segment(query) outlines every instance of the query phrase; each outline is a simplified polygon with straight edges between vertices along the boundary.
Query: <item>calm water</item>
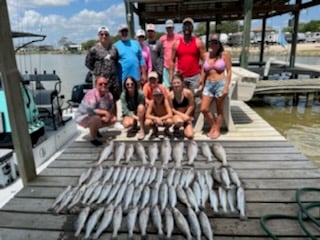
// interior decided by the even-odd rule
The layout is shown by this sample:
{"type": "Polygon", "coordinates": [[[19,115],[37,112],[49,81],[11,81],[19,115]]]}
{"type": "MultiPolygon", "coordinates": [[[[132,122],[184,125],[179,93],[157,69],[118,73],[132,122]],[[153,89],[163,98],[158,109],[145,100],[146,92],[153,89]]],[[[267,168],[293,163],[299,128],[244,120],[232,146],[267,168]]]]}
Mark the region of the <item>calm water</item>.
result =
{"type": "MultiPolygon", "coordinates": [[[[320,105],[319,98],[313,102],[312,107],[305,107],[305,99],[301,97],[298,106],[293,106],[291,97],[273,97],[270,96],[262,98],[256,98],[249,103],[252,108],[275,128],[310,159],[314,161],[320,169],[320,105]]],[[[39,73],[45,70],[48,72],[55,70],[62,80],[62,94],[64,94],[66,100],[70,98],[72,87],[77,84],[83,83],[87,70],[84,65],[85,55],[39,55],[17,56],[17,63],[21,72],[27,71],[32,73],[36,67],[39,73]]],[[[297,57],[296,62],[305,64],[320,65],[320,57],[297,57]]],[[[288,60],[288,57],[277,57],[277,59],[284,60],[288,60]]]]}

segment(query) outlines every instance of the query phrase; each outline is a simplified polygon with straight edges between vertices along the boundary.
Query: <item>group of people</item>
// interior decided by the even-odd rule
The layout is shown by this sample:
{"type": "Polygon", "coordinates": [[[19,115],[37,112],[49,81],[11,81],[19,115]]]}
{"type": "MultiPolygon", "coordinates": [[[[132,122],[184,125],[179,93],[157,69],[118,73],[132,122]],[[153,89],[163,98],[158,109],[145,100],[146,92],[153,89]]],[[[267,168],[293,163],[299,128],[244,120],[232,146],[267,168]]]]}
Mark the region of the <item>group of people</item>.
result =
{"type": "Polygon", "coordinates": [[[196,109],[200,110],[210,125],[210,130],[206,135],[213,139],[220,137],[220,130],[223,120],[223,110],[224,98],[228,93],[228,89],[231,79],[231,58],[229,53],[225,51],[219,39],[219,34],[211,34],[209,42],[210,51],[206,51],[202,40],[193,35],[194,21],[190,18],[185,18],[182,23],[182,34],[174,33],[174,22],[170,19],[166,21],[166,33],[157,40],[154,24],[147,24],[146,32],[142,29],[136,30],[136,39],[129,39],[128,25],[121,25],[118,30],[120,39],[112,45],[109,38],[109,31],[107,27],[100,27],[98,31],[99,41],[89,51],[86,57],[85,64],[95,77],[95,87],[86,93],[76,113],[76,121],[84,127],[89,128],[92,139],[91,143],[97,146],[101,145],[99,128],[114,124],[117,120],[117,100],[121,101],[123,124],[124,128],[130,128],[128,133],[137,133],[137,139],[142,140],[145,136],[145,129],[152,129],[152,136],[158,136],[158,126],[164,127],[164,135],[171,135],[170,129],[173,125],[173,134],[177,137],[182,136],[180,129],[183,128],[183,135],[191,140],[194,136],[193,125],[196,109]],[[217,112],[212,114],[210,107],[215,100],[217,112]],[[195,98],[202,94],[200,106],[196,103],[195,98]]]}

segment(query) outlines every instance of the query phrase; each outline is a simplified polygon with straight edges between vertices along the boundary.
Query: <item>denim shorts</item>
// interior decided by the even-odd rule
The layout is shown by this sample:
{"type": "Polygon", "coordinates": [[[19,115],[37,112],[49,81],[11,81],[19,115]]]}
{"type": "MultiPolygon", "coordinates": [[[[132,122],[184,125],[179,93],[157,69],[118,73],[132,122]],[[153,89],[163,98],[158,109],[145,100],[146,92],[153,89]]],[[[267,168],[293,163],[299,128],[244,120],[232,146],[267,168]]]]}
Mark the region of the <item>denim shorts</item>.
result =
{"type": "Polygon", "coordinates": [[[212,81],[207,80],[205,84],[202,95],[213,97],[217,98],[222,96],[222,92],[226,84],[226,80],[224,79],[220,79],[222,80],[212,81]]]}

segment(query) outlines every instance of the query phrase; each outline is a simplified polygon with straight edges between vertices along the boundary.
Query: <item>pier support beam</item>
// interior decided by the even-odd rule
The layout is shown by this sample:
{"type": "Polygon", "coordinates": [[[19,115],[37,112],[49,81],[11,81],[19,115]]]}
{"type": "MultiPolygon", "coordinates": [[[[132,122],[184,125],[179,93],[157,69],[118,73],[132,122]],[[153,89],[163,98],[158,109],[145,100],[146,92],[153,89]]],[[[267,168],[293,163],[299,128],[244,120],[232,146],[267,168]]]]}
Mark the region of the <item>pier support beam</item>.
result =
{"type": "MultiPolygon", "coordinates": [[[[292,68],[295,66],[296,49],[297,41],[298,30],[299,20],[299,10],[295,10],[297,11],[293,12],[294,18],[294,23],[292,33],[291,51],[290,54],[290,62],[289,67],[292,68]]],[[[296,4],[299,5],[301,4],[301,0],[296,0],[296,4]]],[[[297,76],[294,76],[294,78],[297,78],[297,76]]]]}
{"type": "Polygon", "coordinates": [[[2,74],[2,81],[5,92],[9,116],[10,123],[12,131],[12,137],[16,155],[17,157],[19,173],[24,184],[32,180],[36,177],[36,171],[32,147],[31,138],[29,134],[27,122],[21,88],[21,76],[17,68],[13,44],[12,39],[12,35],[9,21],[8,8],[5,0],[1,0],[0,3],[0,14],[1,18],[0,25],[0,70],[2,74]]]}
{"type": "Polygon", "coordinates": [[[241,63],[240,66],[244,68],[247,68],[248,66],[249,52],[250,41],[251,23],[252,16],[253,0],[245,0],[244,13],[244,31],[243,38],[242,51],[240,63],[241,63]]]}
{"type": "Polygon", "coordinates": [[[313,105],[314,97],[315,99],[315,94],[313,93],[307,93],[306,98],[306,102],[305,106],[307,107],[311,107],[313,105]]]}
{"type": "Polygon", "coordinates": [[[135,34],[134,31],[134,22],[132,2],[131,4],[129,1],[125,1],[126,18],[128,27],[129,29],[129,35],[131,39],[133,39],[135,34]]]}

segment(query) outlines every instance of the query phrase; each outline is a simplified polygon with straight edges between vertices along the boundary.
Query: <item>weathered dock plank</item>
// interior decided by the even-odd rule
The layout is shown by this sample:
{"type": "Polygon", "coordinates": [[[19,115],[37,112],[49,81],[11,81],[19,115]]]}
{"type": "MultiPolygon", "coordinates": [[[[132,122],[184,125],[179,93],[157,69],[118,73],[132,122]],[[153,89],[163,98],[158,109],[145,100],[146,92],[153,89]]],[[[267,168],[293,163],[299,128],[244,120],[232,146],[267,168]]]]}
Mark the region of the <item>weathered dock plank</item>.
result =
{"type": "MultiPolygon", "coordinates": [[[[77,216],[63,215],[55,216],[51,215],[20,213],[16,213],[1,212],[2,218],[0,218],[0,227],[9,228],[17,228],[22,227],[28,230],[37,229],[51,231],[58,231],[62,230],[70,235],[74,232],[73,222],[77,216]],[[12,221],[5,221],[2,219],[9,219],[12,221]]],[[[261,228],[259,219],[249,219],[245,221],[239,221],[239,219],[233,218],[213,218],[211,221],[213,231],[216,236],[222,235],[223,236],[227,235],[236,237],[239,236],[247,236],[249,235],[257,237],[264,237],[265,234],[261,228]]],[[[273,221],[268,224],[273,233],[279,236],[293,236],[304,237],[305,235],[298,225],[297,221],[289,220],[276,220],[278,221],[273,221]]],[[[122,233],[127,232],[126,221],[122,221],[120,232],[122,233]]],[[[316,237],[320,237],[320,232],[311,227],[310,232],[316,237]]],[[[149,223],[147,231],[154,234],[156,232],[153,226],[149,223]]]]}
{"type": "MultiPolygon", "coordinates": [[[[216,239],[226,240],[233,239],[247,240],[260,239],[267,239],[265,232],[261,229],[259,219],[263,214],[278,213],[296,215],[299,210],[295,200],[295,193],[298,188],[305,187],[315,187],[319,185],[320,177],[320,172],[318,168],[289,143],[275,130],[245,104],[241,102],[234,102],[232,106],[232,112],[236,126],[234,132],[226,132],[217,140],[213,141],[208,139],[201,133],[197,133],[195,139],[200,143],[204,141],[211,143],[218,142],[222,144],[225,149],[229,163],[237,172],[245,189],[247,215],[249,219],[245,221],[240,221],[237,215],[214,214],[207,203],[206,212],[209,217],[216,239]]],[[[0,211],[0,236],[5,240],[28,239],[74,239],[74,221],[78,215],[66,213],[55,215],[48,210],[56,197],[60,193],[69,185],[75,186],[81,173],[88,168],[94,166],[103,147],[94,147],[83,138],[79,138],[73,143],[33,181],[26,186],[10,201],[0,211]]],[[[273,233],[284,239],[308,239],[298,225],[296,221],[289,220],[267,222],[273,233]]],[[[199,170],[210,169],[214,166],[219,168],[220,164],[215,158],[213,162],[208,163],[205,157],[201,155],[200,150],[194,168],[199,170]]],[[[319,193],[304,193],[303,202],[319,201],[319,193]]],[[[124,219],[120,231],[119,239],[128,239],[126,222],[124,219]]],[[[154,226],[150,223],[147,230],[150,234],[149,239],[158,239],[154,226]]],[[[185,239],[177,229],[175,229],[173,239],[185,239]]],[[[111,157],[102,163],[105,168],[113,164],[113,158],[111,157]]],[[[320,237],[320,229],[310,228],[315,237],[320,237]]],[[[127,138],[123,132],[121,139],[127,142],[136,142],[131,138],[127,138]]],[[[110,228],[107,233],[103,234],[100,239],[110,239],[110,228]]],[[[130,165],[141,166],[141,161],[133,160],[130,165]]],[[[140,240],[139,229],[136,228],[134,237],[140,240]]],[[[174,163],[170,161],[169,168],[174,167],[174,163]]],[[[160,167],[161,163],[157,160],[156,167],[160,167]]],[[[179,203],[178,207],[183,210],[183,206],[179,203]]],[[[148,145],[148,141],[143,141],[143,144],[148,145]]]]}
{"type": "MultiPolygon", "coordinates": [[[[296,202],[295,195],[296,189],[246,189],[245,194],[247,202],[268,202],[272,203],[279,202],[279,203],[284,202],[296,202]]],[[[20,191],[14,198],[30,198],[35,199],[39,198],[52,199],[52,202],[65,188],[66,187],[50,187],[35,186],[31,187],[27,187],[20,191]]],[[[302,200],[307,202],[314,201],[319,199],[319,194],[315,193],[309,193],[302,196],[302,200]]]]}

